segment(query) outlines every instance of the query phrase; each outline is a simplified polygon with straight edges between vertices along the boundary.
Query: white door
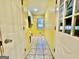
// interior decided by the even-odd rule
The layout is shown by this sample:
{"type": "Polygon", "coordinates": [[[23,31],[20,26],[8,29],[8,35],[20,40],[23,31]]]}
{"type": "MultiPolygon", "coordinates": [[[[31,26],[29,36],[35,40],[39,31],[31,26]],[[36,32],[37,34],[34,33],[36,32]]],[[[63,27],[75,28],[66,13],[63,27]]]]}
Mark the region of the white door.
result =
{"type": "Polygon", "coordinates": [[[0,56],[4,55],[3,54],[3,47],[2,42],[2,38],[1,29],[0,31],[0,56]]]}
{"type": "Polygon", "coordinates": [[[24,46],[25,48],[24,43],[25,41],[24,40],[23,29],[21,21],[22,21],[21,10],[20,6],[19,8],[20,4],[20,0],[0,0],[0,25],[2,33],[2,39],[4,50],[3,56],[4,55],[5,56],[9,56],[9,59],[24,59],[24,46]]]}

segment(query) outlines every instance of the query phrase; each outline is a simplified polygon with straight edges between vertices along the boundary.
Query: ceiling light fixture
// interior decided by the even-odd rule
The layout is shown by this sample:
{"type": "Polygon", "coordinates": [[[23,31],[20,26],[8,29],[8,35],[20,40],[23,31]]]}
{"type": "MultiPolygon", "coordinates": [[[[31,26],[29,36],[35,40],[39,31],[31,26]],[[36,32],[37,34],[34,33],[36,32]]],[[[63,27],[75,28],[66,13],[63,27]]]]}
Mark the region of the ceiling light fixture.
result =
{"type": "Polygon", "coordinates": [[[37,10],[39,9],[34,9],[35,12],[39,11],[37,10]]]}

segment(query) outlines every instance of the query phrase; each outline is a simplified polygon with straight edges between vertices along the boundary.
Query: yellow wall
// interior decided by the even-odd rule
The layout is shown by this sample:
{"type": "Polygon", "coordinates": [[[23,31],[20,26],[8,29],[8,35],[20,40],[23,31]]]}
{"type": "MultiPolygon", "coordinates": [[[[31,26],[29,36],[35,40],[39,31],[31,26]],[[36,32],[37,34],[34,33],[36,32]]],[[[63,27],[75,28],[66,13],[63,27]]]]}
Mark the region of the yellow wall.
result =
{"type": "Polygon", "coordinates": [[[43,18],[44,20],[44,16],[31,16],[33,17],[32,20],[32,25],[33,23],[32,28],[28,28],[28,16],[27,18],[28,14],[29,13],[24,13],[24,22],[25,32],[24,30],[25,34],[26,46],[26,54],[28,54],[30,50],[30,46],[31,48],[30,44],[31,46],[29,38],[30,32],[31,31],[35,37],[35,35],[39,35],[40,31],[42,33],[44,33],[44,29],[42,30],[38,30],[37,27],[37,18],[43,18]]]}
{"type": "Polygon", "coordinates": [[[23,7],[24,13],[23,11],[24,19],[24,23],[25,31],[24,29],[25,34],[26,46],[26,55],[29,53],[31,45],[30,42],[29,37],[30,33],[30,29],[28,27],[28,9],[27,11],[28,5],[28,0],[23,0],[23,7]]]}
{"type": "Polygon", "coordinates": [[[38,30],[37,27],[37,18],[43,18],[44,21],[44,16],[33,16],[33,25],[31,29],[31,33],[32,31],[33,35],[37,35],[41,32],[42,33],[44,33],[44,29],[42,30],[38,30]]]}
{"type": "Polygon", "coordinates": [[[26,28],[25,30],[25,34],[26,44],[26,55],[29,53],[30,49],[30,43],[29,36],[30,30],[26,28]]]}
{"type": "Polygon", "coordinates": [[[30,49],[30,42],[29,37],[30,33],[29,35],[30,31],[30,29],[28,27],[28,12],[23,12],[24,18],[24,26],[25,30],[24,28],[25,35],[26,47],[26,55],[29,53],[30,49]]]}
{"type": "Polygon", "coordinates": [[[55,34],[55,30],[56,20],[55,7],[55,1],[57,0],[49,0],[48,5],[48,9],[45,15],[45,37],[49,45],[49,49],[50,47],[52,54],[54,50],[53,51],[54,47],[54,41],[55,37],[54,39],[55,34]]]}
{"type": "MultiPolygon", "coordinates": [[[[52,52],[54,47],[54,34],[55,34],[54,26],[55,27],[55,21],[57,20],[55,19],[55,13],[51,12],[48,11],[46,13],[44,16],[33,16],[33,19],[32,20],[33,20],[33,25],[31,29],[29,29],[27,28],[25,29],[25,33],[26,33],[26,49],[27,49],[27,53],[29,50],[30,49],[30,43],[29,43],[29,31],[31,31],[33,33],[33,35],[38,35],[39,34],[39,32],[42,32],[45,35],[45,37],[47,39],[49,46],[52,52]],[[44,19],[45,22],[45,28],[43,30],[40,31],[40,30],[37,30],[37,23],[36,23],[37,22],[37,18],[42,17],[44,19]],[[48,26],[49,25],[49,26],[48,26]],[[49,27],[49,28],[48,28],[49,27]]],[[[54,10],[52,8],[55,8],[55,0],[50,0],[48,1],[48,5],[47,5],[48,10],[51,9],[51,10],[54,10]]],[[[28,7],[28,0],[24,0],[24,5],[23,6],[25,8],[28,7]]]]}
{"type": "Polygon", "coordinates": [[[56,21],[55,16],[55,12],[52,12],[48,11],[47,13],[46,11],[45,20],[45,37],[47,41],[52,52],[53,53],[54,46],[54,42],[55,30],[55,25],[56,21]]]}

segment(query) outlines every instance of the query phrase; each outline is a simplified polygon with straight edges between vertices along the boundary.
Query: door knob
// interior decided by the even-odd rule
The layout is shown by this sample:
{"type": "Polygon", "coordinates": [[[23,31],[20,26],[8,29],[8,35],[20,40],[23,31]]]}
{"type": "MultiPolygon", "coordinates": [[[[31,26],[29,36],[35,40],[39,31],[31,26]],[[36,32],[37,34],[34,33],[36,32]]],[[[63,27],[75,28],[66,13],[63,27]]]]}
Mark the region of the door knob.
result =
{"type": "Polygon", "coordinates": [[[13,41],[10,39],[6,39],[4,42],[5,44],[10,43],[13,41]]]}

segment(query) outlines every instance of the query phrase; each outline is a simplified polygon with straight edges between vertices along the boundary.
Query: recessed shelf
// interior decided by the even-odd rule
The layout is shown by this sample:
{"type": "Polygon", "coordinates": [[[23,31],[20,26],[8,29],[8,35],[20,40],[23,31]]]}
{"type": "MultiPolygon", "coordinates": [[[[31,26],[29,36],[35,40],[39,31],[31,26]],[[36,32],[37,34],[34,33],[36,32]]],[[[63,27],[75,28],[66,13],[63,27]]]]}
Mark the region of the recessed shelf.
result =
{"type": "Polygon", "coordinates": [[[69,15],[71,16],[66,16],[65,19],[71,18],[73,15],[69,15]]]}
{"type": "Polygon", "coordinates": [[[59,3],[58,1],[59,5],[59,17],[60,15],[59,20],[62,20],[62,23],[61,21],[58,23],[59,27],[58,27],[60,32],[62,32],[72,35],[77,36],[79,36],[79,9],[78,4],[79,6],[79,0],[63,0],[65,1],[61,0],[60,1],[59,3]],[[64,29],[63,26],[62,25],[64,25],[64,29]],[[65,12],[65,16],[64,14],[65,12]],[[75,26],[75,30],[74,28],[75,26]],[[78,24],[78,25],[77,26],[77,24],[78,24]],[[73,27],[73,28],[72,29],[72,27],[73,27]],[[62,31],[62,30],[63,30],[64,31],[62,31]]]}
{"type": "Polygon", "coordinates": [[[62,32],[62,28],[63,24],[62,20],[59,20],[59,31],[62,32]]]}
{"type": "Polygon", "coordinates": [[[66,16],[72,15],[73,11],[73,0],[67,0],[65,10],[66,8],[66,16]]]}
{"type": "Polygon", "coordinates": [[[63,12],[64,6],[62,5],[59,9],[59,19],[62,19],[63,17],[63,16],[64,10],[63,12]]]}
{"type": "Polygon", "coordinates": [[[72,17],[70,18],[65,19],[65,33],[66,33],[70,34],[71,32],[71,27],[72,17]]]}
{"type": "Polygon", "coordinates": [[[74,35],[79,37],[79,16],[76,16],[75,28],[75,32],[74,35]]]}

